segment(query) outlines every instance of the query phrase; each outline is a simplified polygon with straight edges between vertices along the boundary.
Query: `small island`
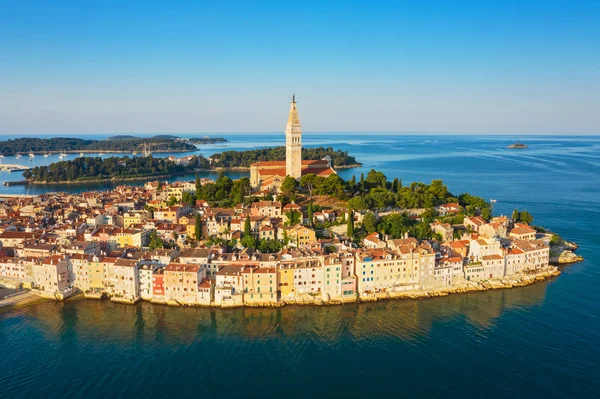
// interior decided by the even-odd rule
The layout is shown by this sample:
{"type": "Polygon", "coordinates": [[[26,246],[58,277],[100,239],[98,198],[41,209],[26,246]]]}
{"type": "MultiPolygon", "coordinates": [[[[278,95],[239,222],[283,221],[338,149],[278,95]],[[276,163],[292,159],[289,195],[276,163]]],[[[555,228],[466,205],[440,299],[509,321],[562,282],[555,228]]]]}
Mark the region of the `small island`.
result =
{"type": "Polygon", "coordinates": [[[148,138],[141,138],[129,135],[116,135],[103,140],[99,140],[59,137],[46,139],[42,138],[28,137],[0,141],[0,153],[5,156],[30,153],[35,154],[80,153],[88,154],[93,153],[142,153],[149,154],[155,152],[190,152],[199,151],[196,145],[228,142],[223,138],[200,137],[196,138],[181,138],[169,135],[160,135],[148,138]]]}
{"type": "Polygon", "coordinates": [[[508,148],[511,149],[524,149],[528,148],[528,146],[522,143],[519,142],[512,144],[506,147],[508,148]]]}

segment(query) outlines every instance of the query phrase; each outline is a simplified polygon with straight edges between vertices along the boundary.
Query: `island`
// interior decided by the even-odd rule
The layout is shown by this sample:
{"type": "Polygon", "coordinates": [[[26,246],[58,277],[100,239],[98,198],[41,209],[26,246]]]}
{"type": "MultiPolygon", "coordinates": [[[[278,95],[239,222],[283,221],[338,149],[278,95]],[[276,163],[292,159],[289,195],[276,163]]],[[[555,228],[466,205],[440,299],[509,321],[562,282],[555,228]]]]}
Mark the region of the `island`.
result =
{"type": "Polygon", "coordinates": [[[228,141],[223,138],[200,137],[196,138],[183,138],[167,135],[160,135],[148,138],[143,138],[127,135],[111,136],[104,140],[97,140],[59,137],[46,139],[42,138],[28,137],[0,141],[0,153],[4,156],[9,156],[21,154],[85,153],[142,153],[149,154],[155,152],[191,152],[198,151],[197,144],[210,144],[228,141]]]}
{"type": "Polygon", "coordinates": [[[512,144],[506,147],[508,148],[513,149],[524,149],[528,148],[528,146],[522,143],[519,142],[512,144]]]}
{"type": "MultiPolygon", "coordinates": [[[[199,171],[214,170],[249,170],[251,164],[257,161],[285,161],[285,147],[276,147],[267,149],[242,151],[227,151],[215,154],[207,158],[201,154],[179,157],[158,158],[149,156],[125,157],[80,157],[75,159],[56,162],[46,166],[37,166],[23,172],[24,177],[30,184],[75,184],[80,183],[158,179],[199,171]]],[[[317,158],[324,158],[331,159],[333,167],[338,168],[359,167],[360,163],[346,152],[330,148],[319,147],[305,150],[303,154],[304,159],[317,158]]]]}

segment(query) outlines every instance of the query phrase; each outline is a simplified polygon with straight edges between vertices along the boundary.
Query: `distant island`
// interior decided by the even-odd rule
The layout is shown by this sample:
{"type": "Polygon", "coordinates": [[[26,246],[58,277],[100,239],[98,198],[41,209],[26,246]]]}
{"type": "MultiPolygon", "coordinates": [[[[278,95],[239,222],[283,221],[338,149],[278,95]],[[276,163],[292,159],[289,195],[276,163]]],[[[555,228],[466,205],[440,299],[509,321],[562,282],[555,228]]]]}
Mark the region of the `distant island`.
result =
{"type": "Polygon", "coordinates": [[[0,153],[5,156],[15,155],[21,153],[32,153],[36,154],[65,152],[66,153],[81,153],[104,152],[110,153],[165,152],[191,152],[199,150],[195,144],[209,144],[228,141],[223,138],[200,137],[196,138],[183,138],[167,135],[159,135],[148,138],[141,138],[129,135],[116,135],[103,140],[97,140],[59,137],[48,139],[29,137],[0,141],[0,153]]]}
{"type": "MultiPolygon", "coordinates": [[[[207,158],[201,154],[179,158],[174,157],[164,158],[155,158],[150,156],[128,157],[80,157],[75,159],[56,162],[46,166],[37,166],[26,171],[22,174],[28,182],[33,184],[80,183],[135,180],[165,178],[175,175],[189,173],[200,170],[249,170],[250,164],[260,161],[278,161],[285,160],[285,147],[276,147],[266,149],[242,151],[226,151],[207,158]]],[[[346,168],[362,166],[359,162],[345,151],[335,150],[330,147],[305,148],[302,155],[304,159],[314,158],[319,159],[330,157],[335,168],[346,168]]],[[[123,140],[114,140],[120,142],[123,140]]]]}
{"type": "Polygon", "coordinates": [[[522,143],[519,142],[512,144],[506,147],[508,148],[513,149],[524,149],[528,148],[528,146],[522,143]]]}

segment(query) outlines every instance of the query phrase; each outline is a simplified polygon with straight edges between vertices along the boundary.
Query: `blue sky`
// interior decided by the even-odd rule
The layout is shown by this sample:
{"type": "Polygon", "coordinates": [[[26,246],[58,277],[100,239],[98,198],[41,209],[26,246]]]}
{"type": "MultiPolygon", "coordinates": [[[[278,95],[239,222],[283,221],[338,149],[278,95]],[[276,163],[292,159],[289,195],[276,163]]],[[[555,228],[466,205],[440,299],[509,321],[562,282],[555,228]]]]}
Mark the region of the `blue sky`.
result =
{"type": "Polygon", "coordinates": [[[394,132],[519,133],[600,134],[600,1],[592,1],[294,1],[84,1],[0,1],[0,134],[182,132],[274,132],[283,130],[292,93],[296,93],[304,131],[327,132],[361,131],[394,132]]]}

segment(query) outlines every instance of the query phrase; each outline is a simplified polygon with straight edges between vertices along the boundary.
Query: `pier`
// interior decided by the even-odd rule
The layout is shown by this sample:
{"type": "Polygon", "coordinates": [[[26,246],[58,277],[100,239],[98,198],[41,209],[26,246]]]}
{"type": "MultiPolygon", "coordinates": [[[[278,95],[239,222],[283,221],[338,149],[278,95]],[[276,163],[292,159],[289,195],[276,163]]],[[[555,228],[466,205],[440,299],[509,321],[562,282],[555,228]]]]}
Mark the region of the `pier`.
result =
{"type": "Polygon", "coordinates": [[[31,169],[30,167],[22,165],[14,164],[0,164],[0,171],[6,171],[10,172],[21,171],[25,171],[31,169]]]}

